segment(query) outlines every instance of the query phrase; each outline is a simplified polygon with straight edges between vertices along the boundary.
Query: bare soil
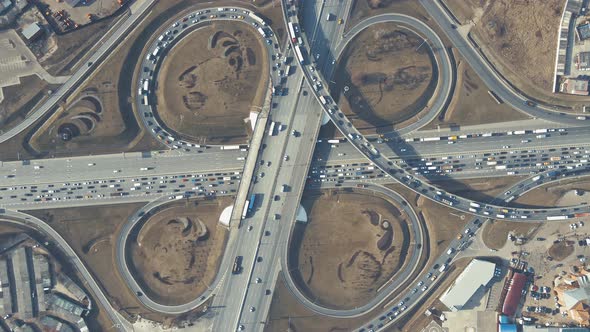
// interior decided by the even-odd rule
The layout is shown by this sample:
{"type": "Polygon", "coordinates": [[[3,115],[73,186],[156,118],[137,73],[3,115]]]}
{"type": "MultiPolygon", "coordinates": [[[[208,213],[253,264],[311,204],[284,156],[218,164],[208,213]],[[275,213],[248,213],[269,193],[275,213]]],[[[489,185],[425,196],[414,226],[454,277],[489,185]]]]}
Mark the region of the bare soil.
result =
{"type": "Polygon", "coordinates": [[[219,226],[218,220],[222,210],[232,202],[228,199],[220,199],[213,201],[195,201],[190,204],[174,206],[159,212],[148,220],[138,232],[137,241],[133,241],[130,249],[136,277],[150,290],[150,296],[160,303],[173,304],[182,304],[195,299],[209,286],[216,276],[226,243],[227,231],[224,227],[219,226]]]}
{"type": "Polygon", "coordinates": [[[53,34],[49,37],[43,38],[35,42],[32,48],[35,53],[40,60],[41,65],[51,74],[56,76],[71,74],[79,60],[86,55],[90,51],[117,20],[119,16],[113,16],[62,35],[53,34]],[[40,50],[51,50],[51,54],[47,56],[40,50]],[[55,43],[56,48],[47,47],[46,43],[55,43]],[[51,42],[49,38],[53,39],[51,42]]]}
{"type": "Polygon", "coordinates": [[[478,44],[498,69],[503,74],[514,84],[525,91],[531,90],[549,94],[552,88],[557,36],[564,1],[557,0],[539,1],[522,1],[498,0],[489,2],[489,5],[485,7],[481,20],[471,32],[478,41],[478,44]]]}
{"type": "Polygon", "coordinates": [[[586,178],[579,179],[575,179],[563,180],[556,183],[546,184],[530,191],[522,196],[518,197],[513,203],[519,205],[536,207],[559,206],[567,206],[577,204],[584,202],[590,203],[590,179],[586,178]],[[583,195],[579,197],[573,193],[576,189],[580,190],[583,195]],[[569,196],[574,196],[569,199],[564,199],[569,196]]]}
{"type": "Polygon", "coordinates": [[[127,319],[134,321],[138,314],[148,319],[163,322],[171,321],[173,317],[152,312],[141,304],[123,280],[116,267],[115,258],[115,246],[117,234],[123,224],[127,221],[128,217],[145,204],[139,203],[132,204],[121,204],[106,206],[100,206],[29,211],[27,212],[45,221],[63,237],[74,250],[95,278],[114,307],[127,319]]]}
{"type": "Polygon", "coordinates": [[[409,250],[415,250],[411,244],[408,216],[398,207],[390,201],[361,192],[329,191],[306,193],[302,203],[308,213],[309,222],[297,226],[292,240],[298,248],[297,258],[298,266],[291,270],[297,280],[303,283],[304,289],[314,301],[333,308],[351,308],[364,304],[376,293],[377,289],[399,271],[409,250]],[[389,227],[383,226],[386,221],[389,227]]]}
{"type": "Polygon", "coordinates": [[[458,20],[464,24],[471,20],[477,10],[482,10],[486,0],[444,0],[444,2],[455,16],[458,20]]]}
{"type": "Polygon", "coordinates": [[[502,220],[494,220],[485,224],[481,236],[486,246],[491,249],[499,250],[505,245],[508,240],[508,234],[511,233],[518,237],[523,236],[529,238],[532,233],[537,230],[541,223],[521,222],[513,222],[502,220]]]}
{"type": "Polygon", "coordinates": [[[446,127],[452,125],[476,125],[480,124],[530,119],[527,115],[513,109],[505,104],[498,104],[488,93],[488,89],[478,76],[473,71],[470,66],[455,53],[457,59],[457,84],[450,103],[444,114],[441,114],[424,128],[433,129],[440,127],[446,127]]]}
{"type": "Polygon", "coordinates": [[[568,246],[567,241],[562,241],[555,243],[549,248],[548,252],[549,256],[553,257],[554,260],[558,261],[562,261],[574,252],[574,247],[573,245],[569,245],[568,246]]]}
{"type": "Polygon", "coordinates": [[[339,332],[350,331],[361,326],[361,324],[369,318],[370,314],[352,319],[341,319],[323,316],[308,310],[293,296],[289,289],[285,284],[283,274],[285,272],[280,272],[277,281],[273,296],[267,321],[264,330],[266,332],[291,331],[296,332],[321,332],[330,331],[339,332]]]}
{"type": "Polygon", "coordinates": [[[426,19],[427,15],[424,9],[418,1],[412,0],[349,0],[353,2],[350,12],[351,13],[348,23],[345,19],[346,28],[348,29],[368,17],[384,13],[390,13],[392,12],[405,14],[422,19],[426,19]]]}
{"type": "Polygon", "coordinates": [[[337,91],[341,91],[340,104],[341,108],[357,128],[370,133],[392,130],[393,125],[409,120],[423,109],[434,92],[437,82],[436,64],[430,49],[423,39],[410,30],[393,23],[382,23],[371,26],[360,33],[348,44],[339,63],[339,68],[336,72],[337,91]],[[348,87],[348,91],[343,90],[348,87]]]}
{"type": "Polygon", "coordinates": [[[3,92],[4,98],[0,104],[0,126],[4,132],[15,126],[23,120],[31,109],[39,102],[47,97],[47,89],[56,89],[57,85],[51,85],[41,79],[36,75],[20,77],[20,84],[2,88],[3,92]]]}
{"type": "Polygon", "coordinates": [[[245,142],[251,126],[247,120],[251,111],[258,112],[262,105],[268,82],[268,61],[259,37],[250,25],[237,22],[216,22],[191,33],[176,45],[168,55],[159,73],[158,106],[158,114],[168,128],[202,142],[245,142]]]}

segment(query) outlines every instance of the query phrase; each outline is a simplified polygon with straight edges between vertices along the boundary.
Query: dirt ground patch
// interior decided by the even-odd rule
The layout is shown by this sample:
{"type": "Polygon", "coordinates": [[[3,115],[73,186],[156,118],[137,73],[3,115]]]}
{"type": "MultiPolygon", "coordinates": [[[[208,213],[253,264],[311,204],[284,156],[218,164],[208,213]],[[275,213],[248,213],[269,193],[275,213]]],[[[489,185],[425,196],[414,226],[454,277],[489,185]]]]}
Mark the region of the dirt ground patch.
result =
{"type": "Polygon", "coordinates": [[[540,223],[522,222],[513,222],[502,220],[493,220],[490,222],[486,223],[482,233],[482,238],[485,245],[491,249],[499,250],[508,242],[508,234],[510,233],[518,237],[523,236],[529,238],[532,233],[542,224],[540,223]]]}
{"type": "Polygon", "coordinates": [[[157,321],[169,321],[174,318],[152,312],[142,306],[140,302],[136,300],[135,296],[126,285],[116,267],[115,258],[115,251],[116,235],[129,216],[143,206],[143,202],[132,204],[123,204],[77,208],[57,209],[43,211],[37,210],[27,212],[45,221],[63,237],[74,250],[98,282],[113,306],[117,310],[127,318],[133,321],[139,314],[143,317],[157,321]]]}
{"type": "Polygon", "coordinates": [[[353,3],[350,11],[351,15],[349,20],[346,24],[346,28],[349,29],[359,22],[368,17],[383,13],[392,12],[401,13],[420,18],[426,18],[426,12],[419,2],[414,0],[351,0],[353,3]]]}
{"type": "Polygon", "coordinates": [[[337,91],[343,91],[340,100],[341,108],[357,128],[374,132],[373,129],[391,131],[393,125],[410,119],[424,108],[436,87],[437,77],[435,60],[428,46],[423,39],[410,30],[393,23],[383,23],[371,26],[360,33],[348,44],[339,63],[339,68],[336,72],[337,91]],[[348,91],[344,92],[344,87],[349,87],[348,91]]]}
{"type": "Polygon", "coordinates": [[[387,200],[360,192],[330,191],[307,192],[302,203],[308,212],[309,222],[296,228],[292,241],[298,250],[297,257],[298,267],[293,272],[314,301],[333,308],[353,308],[367,302],[376,292],[378,288],[399,270],[410,250],[416,250],[410,244],[411,239],[408,216],[399,208],[387,200]]]}
{"type": "Polygon", "coordinates": [[[3,101],[0,104],[0,126],[2,130],[6,131],[23,121],[29,111],[38,103],[42,100],[47,97],[47,89],[56,89],[58,85],[51,85],[46,82],[35,75],[20,77],[20,84],[2,88],[4,97],[3,101]]]}
{"type": "Polygon", "coordinates": [[[351,331],[359,326],[368,319],[370,314],[352,319],[341,319],[329,317],[317,314],[307,309],[294,297],[289,289],[285,284],[283,274],[285,272],[280,272],[277,281],[272,300],[268,317],[264,330],[266,332],[288,331],[299,332],[320,332],[331,331],[338,332],[351,331]]]}
{"type": "Polygon", "coordinates": [[[584,202],[590,202],[590,178],[582,178],[580,179],[576,179],[562,180],[558,182],[543,185],[530,191],[522,196],[518,197],[513,203],[519,205],[537,207],[578,205],[584,202]],[[576,194],[575,190],[578,190],[578,194],[576,194]]]}
{"type": "Polygon", "coordinates": [[[257,111],[262,105],[267,85],[268,68],[266,54],[257,33],[247,24],[236,22],[217,22],[193,32],[176,45],[168,55],[159,73],[158,106],[158,114],[168,128],[184,135],[193,137],[202,142],[225,142],[229,141],[246,142],[250,124],[247,120],[251,111],[257,111]]]}
{"type": "Polygon", "coordinates": [[[472,32],[482,50],[506,77],[513,84],[526,91],[533,90],[542,93],[548,94],[552,91],[553,77],[555,62],[556,42],[563,4],[562,0],[532,1],[495,0],[490,2],[485,8],[480,22],[475,26],[472,32]]]}
{"type": "Polygon", "coordinates": [[[568,245],[567,241],[561,241],[556,243],[555,243],[549,248],[548,253],[554,260],[558,261],[562,261],[574,252],[574,245],[568,245]]]}
{"type": "Polygon", "coordinates": [[[135,274],[149,290],[149,296],[161,303],[172,304],[181,304],[197,298],[211,283],[215,277],[224,251],[227,234],[226,229],[218,225],[219,216],[224,208],[231,203],[229,199],[221,199],[213,201],[196,201],[190,205],[182,205],[171,207],[156,214],[147,221],[138,232],[137,241],[132,242],[131,249],[132,262],[135,268],[135,274]]]}
{"type": "Polygon", "coordinates": [[[476,11],[482,10],[486,0],[444,0],[444,2],[449,8],[459,21],[465,24],[474,17],[476,11]]]}
{"type": "Polygon", "coordinates": [[[459,59],[457,67],[457,85],[455,89],[450,103],[444,114],[442,114],[431,122],[424,128],[434,129],[451,125],[473,125],[509,121],[515,121],[529,118],[528,116],[511,108],[505,104],[497,104],[488,93],[488,89],[467,63],[459,57],[456,51],[454,56],[459,59]]]}

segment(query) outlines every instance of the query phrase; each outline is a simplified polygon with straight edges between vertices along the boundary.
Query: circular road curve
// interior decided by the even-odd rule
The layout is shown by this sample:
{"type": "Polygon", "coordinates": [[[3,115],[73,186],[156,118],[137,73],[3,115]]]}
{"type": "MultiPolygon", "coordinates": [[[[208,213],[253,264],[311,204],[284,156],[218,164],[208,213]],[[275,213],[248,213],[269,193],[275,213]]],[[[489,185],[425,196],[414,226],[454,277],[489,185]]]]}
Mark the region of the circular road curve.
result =
{"type": "MultiPolygon", "coordinates": [[[[201,148],[202,146],[183,138],[182,133],[178,133],[160,123],[154,103],[157,99],[154,94],[157,85],[156,80],[160,67],[167,55],[183,38],[215,21],[233,21],[245,23],[251,27],[263,29],[266,33],[263,44],[268,56],[269,70],[271,81],[276,82],[281,81],[277,71],[272,71],[273,63],[272,58],[275,53],[274,47],[278,44],[275,34],[269,26],[261,26],[247,14],[252,12],[244,8],[224,6],[222,12],[216,8],[204,8],[190,12],[174,20],[154,38],[146,49],[141,65],[141,69],[137,78],[137,87],[136,102],[138,113],[145,128],[156,140],[172,149],[183,149],[188,152],[193,148],[201,148]]],[[[262,37],[259,31],[255,32],[258,37],[262,37]]]]}
{"type": "MultiPolygon", "coordinates": [[[[116,255],[117,267],[128,286],[143,305],[155,311],[170,314],[180,314],[191,310],[205,303],[211,296],[223,280],[225,275],[231,264],[229,257],[224,256],[215,279],[205,292],[195,299],[186,303],[178,305],[165,305],[157,302],[150,298],[135,279],[129,268],[126,258],[127,240],[135,226],[141,221],[151,215],[151,211],[171,202],[173,196],[166,195],[147,204],[131,216],[119,234],[116,246],[116,255]]],[[[246,14],[252,11],[243,8],[224,6],[220,12],[217,8],[201,8],[188,13],[178,18],[169,25],[162,34],[166,34],[166,31],[180,30],[176,33],[168,33],[172,38],[167,42],[175,41],[172,46],[190,33],[197,30],[203,24],[213,21],[230,20],[253,25],[258,23],[246,14]],[[243,15],[243,19],[236,18],[243,15]]],[[[278,72],[272,72],[274,45],[278,45],[275,35],[268,26],[264,26],[267,33],[264,45],[268,55],[269,63],[269,73],[271,73],[271,81],[279,81],[278,72]]],[[[138,94],[137,101],[138,109],[146,127],[157,137],[156,133],[152,130],[157,124],[149,124],[143,112],[151,112],[151,107],[141,104],[141,94],[138,94]]],[[[158,57],[155,64],[144,56],[142,67],[149,65],[147,71],[142,69],[138,82],[144,79],[150,79],[150,73],[164,57],[158,57]]],[[[151,54],[158,45],[159,41],[156,37],[147,49],[146,54],[151,54]]],[[[170,143],[161,142],[169,146],[176,144],[180,141],[175,141],[170,143]]],[[[192,146],[187,142],[182,143],[186,146],[192,146]]]]}
{"type": "Polygon", "coordinates": [[[454,83],[456,76],[455,69],[447,50],[439,36],[427,25],[421,21],[413,17],[401,14],[382,14],[367,18],[357,24],[342,36],[335,48],[334,58],[339,59],[349,42],[353,40],[355,36],[373,24],[392,22],[413,28],[411,30],[425,40],[431,49],[436,63],[436,68],[432,68],[439,71],[439,77],[433,98],[428,104],[428,111],[415,122],[408,125],[395,131],[395,136],[400,136],[418,130],[432,121],[446,106],[452,96],[454,83]]]}
{"type": "Polygon", "coordinates": [[[312,301],[301,292],[292,277],[289,268],[289,253],[290,241],[295,224],[291,225],[288,236],[289,240],[283,248],[281,255],[281,262],[286,262],[282,269],[287,272],[283,274],[287,286],[293,295],[304,305],[309,309],[319,314],[327,316],[342,318],[352,318],[366,313],[382,303],[394,292],[404,285],[415,272],[418,266],[425,248],[424,241],[426,237],[425,231],[425,227],[422,223],[412,207],[403,197],[393,190],[380,185],[356,182],[344,182],[340,188],[357,188],[357,184],[361,184],[367,186],[361,190],[380,194],[391,200],[397,202],[411,220],[411,230],[414,241],[419,247],[412,251],[411,255],[406,258],[411,262],[384,284],[387,286],[381,288],[368,302],[361,306],[351,309],[335,309],[324,307],[312,301]]]}

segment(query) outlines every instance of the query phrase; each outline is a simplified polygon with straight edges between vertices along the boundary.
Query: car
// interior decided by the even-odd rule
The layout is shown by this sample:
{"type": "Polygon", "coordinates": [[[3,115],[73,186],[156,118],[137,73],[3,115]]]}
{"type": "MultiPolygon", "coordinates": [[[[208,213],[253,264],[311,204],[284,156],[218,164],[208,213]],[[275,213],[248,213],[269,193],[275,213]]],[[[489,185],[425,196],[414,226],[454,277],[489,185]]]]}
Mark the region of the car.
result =
{"type": "Polygon", "coordinates": [[[238,331],[244,331],[245,328],[244,325],[239,325],[238,327],[238,331]]]}
{"type": "Polygon", "coordinates": [[[251,306],[249,310],[251,311],[249,312],[254,312],[256,310],[254,306],[251,306]]]}
{"type": "Polygon", "coordinates": [[[252,224],[251,226],[250,224],[247,229],[249,231],[251,231],[253,228],[252,224]]]}
{"type": "Polygon", "coordinates": [[[262,282],[261,278],[256,278],[255,281],[257,283],[261,283],[262,282]]]}

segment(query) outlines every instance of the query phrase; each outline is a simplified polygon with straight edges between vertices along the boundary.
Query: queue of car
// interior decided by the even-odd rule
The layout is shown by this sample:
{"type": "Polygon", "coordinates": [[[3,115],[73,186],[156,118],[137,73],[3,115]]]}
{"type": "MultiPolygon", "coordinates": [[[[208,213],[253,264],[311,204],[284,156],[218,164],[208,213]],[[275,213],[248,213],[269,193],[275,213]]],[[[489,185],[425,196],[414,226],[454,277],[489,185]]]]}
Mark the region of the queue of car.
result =
{"type": "Polygon", "coordinates": [[[0,195],[0,199],[6,203],[41,202],[82,199],[92,199],[119,196],[136,195],[148,195],[181,193],[186,196],[203,196],[222,195],[235,193],[241,176],[241,172],[219,172],[215,173],[191,174],[182,174],[138,177],[134,178],[107,179],[31,185],[0,187],[0,192],[5,191],[12,193],[7,195],[0,195]]]}

